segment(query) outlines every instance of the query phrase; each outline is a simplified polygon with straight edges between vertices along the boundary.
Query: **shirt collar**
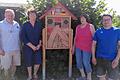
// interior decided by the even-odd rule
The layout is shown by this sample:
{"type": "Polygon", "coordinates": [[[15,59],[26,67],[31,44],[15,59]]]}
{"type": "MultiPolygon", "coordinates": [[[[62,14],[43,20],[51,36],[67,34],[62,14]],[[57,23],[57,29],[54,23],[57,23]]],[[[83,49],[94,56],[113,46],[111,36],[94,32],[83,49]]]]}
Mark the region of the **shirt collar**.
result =
{"type": "Polygon", "coordinates": [[[107,29],[103,27],[104,30],[110,30],[114,28],[112,27],[111,27],[108,29],[107,29]]]}
{"type": "Polygon", "coordinates": [[[2,21],[6,24],[14,25],[13,24],[14,24],[14,20],[13,23],[11,24],[7,22],[6,18],[2,21]]]}

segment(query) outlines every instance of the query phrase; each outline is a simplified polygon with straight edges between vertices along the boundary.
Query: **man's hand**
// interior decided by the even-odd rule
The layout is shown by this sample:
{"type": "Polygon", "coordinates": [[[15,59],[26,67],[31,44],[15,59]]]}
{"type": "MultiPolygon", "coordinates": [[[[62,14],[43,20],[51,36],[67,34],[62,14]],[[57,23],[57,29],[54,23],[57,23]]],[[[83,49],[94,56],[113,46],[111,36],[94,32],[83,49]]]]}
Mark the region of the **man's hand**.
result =
{"type": "Polygon", "coordinates": [[[112,62],[112,67],[113,69],[117,67],[119,63],[119,60],[118,59],[114,59],[112,62]]]}
{"type": "Polygon", "coordinates": [[[4,50],[0,50],[0,55],[4,56],[5,54],[4,50]]]}
{"type": "Polygon", "coordinates": [[[92,62],[95,66],[97,63],[97,61],[95,56],[96,48],[97,41],[93,41],[92,44],[92,62]]]}

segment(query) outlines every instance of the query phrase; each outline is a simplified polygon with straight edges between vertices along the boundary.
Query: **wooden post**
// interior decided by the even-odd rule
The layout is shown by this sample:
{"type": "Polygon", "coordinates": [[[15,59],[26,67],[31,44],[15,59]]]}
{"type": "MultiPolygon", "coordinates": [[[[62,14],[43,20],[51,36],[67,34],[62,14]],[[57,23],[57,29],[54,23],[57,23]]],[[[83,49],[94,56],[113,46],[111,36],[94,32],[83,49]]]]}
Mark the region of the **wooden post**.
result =
{"type": "Polygon", "coordinates": [[[72,58],[71,47],[69,50],[69,77],[73,76],[72,75],[72,58]]]}
{"type": "Polygon", "coordinates": [[[69,55],[69,72],[68,76],[71,77],[72,75],[72,38],[73,34],[72,36],[73,32],[71,28],[69,32],[70,36],[70,42],[69,46],[70,44],[69,55]]]}
{"type": "Polygon", "coordinates": [[[46,66],[44,65],[46,65],[45,61],[46,63],[45,55],[46,57],[45,49],[43,49],[43,80],[45,80],[45,73],[46,75],[45,70],[46,66]]]}
{"type": "Polygon", "coordinates": [[[45,47],[43,50],[43,80],[45,80],[46,74],[46,56],[45,47]]]}
{"type": "Polygon", "coordinates": [[[46,74],[46,50],[45,45],[46,47],[45,42],[45,34],[46,36],[45,32],[45,28],[42,33],[43,33],[43,46],[42,44],[43,52],[43,59],[42,57],[43,63],[42,62],[43,66],[42,65],[43,69],[42,67],[43,80],[45,80],[46,74]]]}
{"type": "MultiPolygon", "coordinates": [[[[43,80],[45,80],[46,76],[46,49],[51,49],[53,48],[49,48],[47,42],[47,36],[48,38],[47,33],[48,35],[47,30],[47,17],[49,16],[46,16],[45,19],[45,24],[46,24],[44,29],[43,30],[42,34],[43,32],[43,41],[42,39],[43,43],[43,67],[42,65],[43,69],[42,67],[43,80]]],[[[69,16],[60,16],[63,17],[69,17],[69,28],[68,26],[69,30],[68,28],[69,32],[68,35],[69,33],[69,44],[68,45],[70,46],[65,49],[69,49],[69,67],[68,76],[71,77],[72,75],[72,44],[73,32],[71,28],[71,17],[69,16]]],[[[58,16],[51,16],[54,17],[60,17],[58,16]]]]}

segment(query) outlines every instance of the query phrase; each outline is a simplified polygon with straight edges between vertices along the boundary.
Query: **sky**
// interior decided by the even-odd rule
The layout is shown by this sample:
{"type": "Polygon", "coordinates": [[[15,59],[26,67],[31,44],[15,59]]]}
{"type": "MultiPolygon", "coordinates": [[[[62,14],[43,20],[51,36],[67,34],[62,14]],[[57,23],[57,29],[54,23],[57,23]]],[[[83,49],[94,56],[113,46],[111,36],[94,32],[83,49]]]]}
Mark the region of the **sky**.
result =
{"type": "MultiPolygon", "coordinates": [[[[105,4],[106,2],[107,4],[108,9],[114,8],[112,9],[118,13],[115,14],[120,15],[120,0],[105,0],[105,4]]],[[[99,1],[101,0],[97,0],[95,1],[99,1]]]]}
{"type": "MultiPolygon", "coordinates": [[[[120,0],[105,0],[105,3],[109,4],[107,5],[108,9],[114,8],[112,9],[117,12],[118,15],[120,15],[120,0]]],[[[27,0],[0,0],[0,4],[1,2],[4,3],[28,3],[26,2],[27,0]]],[[[29,0],[31,2],[33,0],[29,0]]],[[[100,0],[95,0],[98,1],[100,0]]]]}

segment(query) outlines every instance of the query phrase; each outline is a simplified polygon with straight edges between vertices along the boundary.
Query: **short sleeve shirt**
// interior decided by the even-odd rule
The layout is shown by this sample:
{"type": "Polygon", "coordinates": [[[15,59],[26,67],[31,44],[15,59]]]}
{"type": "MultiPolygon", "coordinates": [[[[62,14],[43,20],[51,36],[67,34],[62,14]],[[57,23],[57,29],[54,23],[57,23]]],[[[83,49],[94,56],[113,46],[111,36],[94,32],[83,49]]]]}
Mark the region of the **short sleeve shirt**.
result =
{"type": "Polygon", "coordinates": [[[0,22],[0,34],[1,40],[0,38],[1,42],[1,45],[3,50],[8,53],[11,51],[18,50],[20,50],[20,43],[19,36],[20,28],[19,24],[15,21],[13,21],[13,24],[8,23],[5,19],[1,21],[0,22]]]}
{"type": "Polygon", "coordinates": [[[117,53],[117,46],[118,42],[120,39],[120,29],[119,29],[115,27],[111,27],[110,29],[98,28],[100,29],[96,30],[93,40],[96,41],[97,41],[96,57],[103,58],[110,60],[112,60],[116,57],[117,53]]]}

